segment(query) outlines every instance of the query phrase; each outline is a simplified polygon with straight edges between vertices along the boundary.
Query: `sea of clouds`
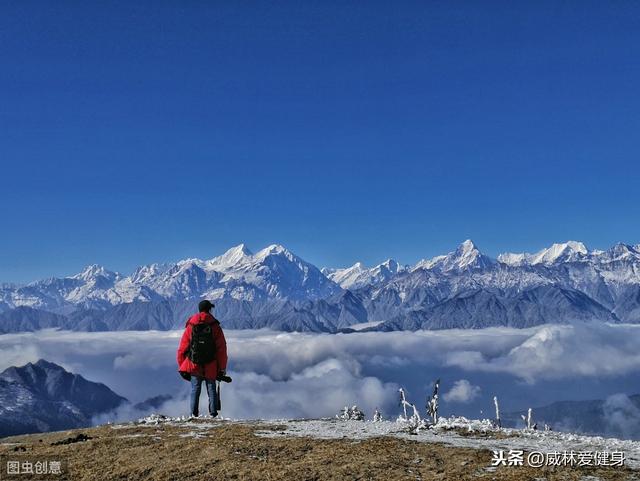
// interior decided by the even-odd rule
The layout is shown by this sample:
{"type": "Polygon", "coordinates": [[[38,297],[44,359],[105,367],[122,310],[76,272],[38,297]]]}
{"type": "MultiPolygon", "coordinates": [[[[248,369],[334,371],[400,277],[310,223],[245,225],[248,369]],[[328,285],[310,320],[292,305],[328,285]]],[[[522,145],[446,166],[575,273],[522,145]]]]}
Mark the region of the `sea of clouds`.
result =
{"type": "MultiPolygon", "coordinates": [[[[368,415],[377,407],[388,417],[398,416],[398,387],[404,387],[410,400],[422,409],[436,379],[441,378],[441,413],[476,417],[493,417],[493,395],[498,395],[504,412],[545,405],[558,400],[606,399],[617,394],[609,406],[619,406],[628,394],[640,393],[640,326],[599,324],[547,325],[526,329],[499,328],[408,332],[368,332],[345,334],[284,333],[267,330],[226,331],[229,356],[229,369],[234,383],[222,385],[222,416],[232,418],[283,418],[332,416],[345,405],[358,404],[368,415]]],[[[92,333],[46,330],[32,333],[5,334],[0,336],[0,369],[44,359],[58,364],[93,381],[102,382],[134,403],[162,393],[173,397],[156,410],[174,416],[188,413],[189,384],[177,375],[176,351],[182,331],[149,331],[92,333]]],[[[110,417],[117,420],[130,419],[146,414],[127,406],[110,417]]],[[[205,411],[206,395],[203,389],[201,412],[205,411]]],[[[639,426],[640,415],[628,425],[639,426]]],[[[612,422],[621,423],[619,417],[612,416],[612,422]]],[[[629,408],[624,413],[638,413],[629,408]]]]}

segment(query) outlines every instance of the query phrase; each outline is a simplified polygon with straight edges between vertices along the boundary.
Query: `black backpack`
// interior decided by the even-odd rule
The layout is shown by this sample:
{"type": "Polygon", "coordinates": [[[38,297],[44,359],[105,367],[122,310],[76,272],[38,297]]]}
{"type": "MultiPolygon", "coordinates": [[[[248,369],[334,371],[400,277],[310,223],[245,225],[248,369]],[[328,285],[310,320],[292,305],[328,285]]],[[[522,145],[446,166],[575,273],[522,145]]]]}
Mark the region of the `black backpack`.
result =
{"type": "Polygon", "coordinates": [[[189,353],[189,358],[194,364],[201,365],[207,364],[215,359],[215,345],[211,325],[206,323],[200,323],[192,325],[190,348],[189,353]]]}

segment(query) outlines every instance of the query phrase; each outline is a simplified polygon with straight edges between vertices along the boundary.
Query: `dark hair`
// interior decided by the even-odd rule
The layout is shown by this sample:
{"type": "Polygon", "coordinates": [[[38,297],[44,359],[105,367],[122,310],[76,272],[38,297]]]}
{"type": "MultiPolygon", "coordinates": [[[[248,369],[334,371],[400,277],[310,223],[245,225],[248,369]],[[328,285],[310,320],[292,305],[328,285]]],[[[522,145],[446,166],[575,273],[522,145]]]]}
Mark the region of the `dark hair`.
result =
{"type": "Polygon", "coordinates": [[[208,313],[214,306],[215,305],[208,300],[203,300],[199,302],[198,306],[199,312],[206,312],[208,313]]]}

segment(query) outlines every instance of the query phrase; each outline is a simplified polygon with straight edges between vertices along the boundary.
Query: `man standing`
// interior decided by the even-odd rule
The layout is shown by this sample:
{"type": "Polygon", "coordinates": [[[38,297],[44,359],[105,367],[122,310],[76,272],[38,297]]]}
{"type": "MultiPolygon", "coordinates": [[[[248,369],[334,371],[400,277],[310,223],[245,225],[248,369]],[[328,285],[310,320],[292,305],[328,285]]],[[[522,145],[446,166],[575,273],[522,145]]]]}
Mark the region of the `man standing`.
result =
{"type": "Polygon", "coordinates": [[[198,304],[199,312],[188,319],[177,353],[178,371],[185,379],[190,380],[192,385],[191,398],[191,415],[198,417],[199,399],[203,380],[205,383],[209,400],[209,414],[214,417],[218,414],[217,398],[215,385],[216,379],[226,375],[227,357],[226,341],[218,320],[211,314],[211,310],[214,306],[209,300],[203,300],[198,304]]]}

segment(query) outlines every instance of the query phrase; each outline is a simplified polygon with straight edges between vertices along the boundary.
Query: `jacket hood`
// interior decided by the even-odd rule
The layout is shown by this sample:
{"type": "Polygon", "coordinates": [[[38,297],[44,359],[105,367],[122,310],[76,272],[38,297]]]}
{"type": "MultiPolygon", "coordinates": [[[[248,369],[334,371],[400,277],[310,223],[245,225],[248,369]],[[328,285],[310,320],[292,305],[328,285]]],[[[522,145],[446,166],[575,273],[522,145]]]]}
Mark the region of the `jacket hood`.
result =
{"type": "Polygon", "coordinates": [[[210,313],[202,312],[198,312],[200,313],[195,314],[188,319],[187,324],[191,324],[206,323],[211,324],[217,321],[215,319],[210,313]]]}

